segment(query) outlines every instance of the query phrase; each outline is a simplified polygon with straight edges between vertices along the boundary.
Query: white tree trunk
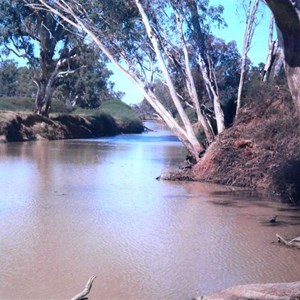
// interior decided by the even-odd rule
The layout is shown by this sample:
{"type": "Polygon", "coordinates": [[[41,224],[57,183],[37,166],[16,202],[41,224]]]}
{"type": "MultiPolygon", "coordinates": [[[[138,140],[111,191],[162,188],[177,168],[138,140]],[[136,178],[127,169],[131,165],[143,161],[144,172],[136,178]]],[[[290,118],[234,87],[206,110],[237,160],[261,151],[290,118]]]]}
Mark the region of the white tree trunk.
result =
{"type": "Polygon", "coordinates": [[[245,78],[246,66],[247,58],[255,28],[255,18],[259,3],[260,0],[255,0],[255,1],[252,7],[252,0],[246,0],[248,1],[248,5],[246,15],[246,21],[244,35],[243,49],[242,56],[241,71],[239,84],[238,91],[236,107],[236,115],[235,117],[237,118],[241,105],[241,100],[244,82],[245,78]]]}
{"type": "Polygon", "coordinates": [[[223,110],[222,110],[220,98],[216,80],[216,76],[209,58],[208,57],[209,66],[207,67],[203,58],[200,53],[198,59],[198,64],[200,68],[202,76],[204,80],[209,96],[210,97],[212,98],[215,115],[216,119],[217,127],[218,134],[222,132],[225,128],[225,123],[223,110]]]}
{"type": "MultiPolygon", "coordinates": [[[[194,149],[193,153],[198,152],[198,154],[204,150],[200,144],[195,134],[194,130],[190,121],[185,111],[184,110],[180,100],[178,96],[173,82],[167,68],[161,52],[159,46],[158,41],[152,29],[147,15],[140,1],[139,0],[135,0],[135,2],[139,11],[146,29],[147,34],[153,46],[159,64],[162,72],[166,81],[170,94],[174,104],[181,118],[187,133],[187,138],[190,142],[194,149]]],[[[195,157],[197,160],[199,159],[195,157]]]]}
{"type": "MultiPolygon", "coordinates": [[[[211,126],[209,122],[201,111],[199,99],[198,97],[195,83],[190,66],[190,60],[186,42],[184,36],[182,27],[182,23],[179,23],[180,15],[176,15],[177,19],[178,30],[179,30],[182,43],[185,63],[186,81],[187,88],[188,92],[196,111],[198,121],[201,125],[207,138],[209,145],[214,139],[215,135],[211,126]]],[[[224,116],[223,118],[223,123],[224,121],[224,116]]]]}

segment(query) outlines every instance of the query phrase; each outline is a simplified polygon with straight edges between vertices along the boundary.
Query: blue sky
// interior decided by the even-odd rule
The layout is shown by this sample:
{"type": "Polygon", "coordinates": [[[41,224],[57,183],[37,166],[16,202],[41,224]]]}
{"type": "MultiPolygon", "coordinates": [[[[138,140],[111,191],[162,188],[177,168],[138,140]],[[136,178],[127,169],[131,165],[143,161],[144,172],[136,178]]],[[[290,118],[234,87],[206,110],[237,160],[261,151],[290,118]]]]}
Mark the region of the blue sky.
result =
{"type": "MultiPolygon", "coordinates": [[[[214,29],[214,34],[218,37],[223,39],[227,42],[235,40],[240,53],[242,52],[244,29],[244,17],[242,6],[241,7],[242,0],[210,0],[211,5],[218,5],[220,4],[224,6],[224,12],[223,16],[228,26],[223,29],[214,29]]],[[[260,11],[262,16],[254,34],[252,46],[249,53],[249,57],[254,64],[257,65],[261,62],[265,62],[267,56],[268,46],[268,37],[270,13],[268,7],[262,6],[260,11]]],[[[116,90],[119,90],[125,93],[123,101],[129,104],[138,103],[142,101],[143,97],[137,90],[130,80],[113,68],[114,75],[110,79],[115,82],[116,90]]]]}

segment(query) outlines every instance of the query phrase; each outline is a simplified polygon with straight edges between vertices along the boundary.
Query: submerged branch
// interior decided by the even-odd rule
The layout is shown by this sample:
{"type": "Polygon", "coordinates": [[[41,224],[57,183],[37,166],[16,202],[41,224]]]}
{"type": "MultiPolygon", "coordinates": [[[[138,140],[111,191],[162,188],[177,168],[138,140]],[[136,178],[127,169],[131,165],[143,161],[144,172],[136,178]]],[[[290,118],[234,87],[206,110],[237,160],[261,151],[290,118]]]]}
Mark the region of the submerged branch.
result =
{"type": "Polygon", "coordinates": [[[94,274],[87,282],[83,290],[72,298],[71,300],[80,300],[87,299],[87,295],[89,294],[92,287],[93,282],[96,277],[94,274]]]}

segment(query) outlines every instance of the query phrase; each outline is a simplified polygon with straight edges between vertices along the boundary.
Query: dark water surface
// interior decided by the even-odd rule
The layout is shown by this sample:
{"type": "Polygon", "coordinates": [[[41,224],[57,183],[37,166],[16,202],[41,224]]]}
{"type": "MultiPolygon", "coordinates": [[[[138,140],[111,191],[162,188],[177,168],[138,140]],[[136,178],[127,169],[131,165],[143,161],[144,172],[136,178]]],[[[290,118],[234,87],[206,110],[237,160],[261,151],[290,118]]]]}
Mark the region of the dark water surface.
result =
{"type": "Polygon", "coordinates": [[[175,168],[184,160],[185,152],[181,145],[168,131],[161,130],[153,133],[90,140],[14,143],[0,145],[0,299],[69,299],[82,289],[88,278],[93,274],[97,275],[89,300],[127,300],[190,299],[195,296],[238,284],[292,281],[300,280],[300,251],[279,246],[275,242],[277,233],[291,237],[300,236],[300,210],[245,192],[208,184],[167,182],[154,180],[160,173],[175,168]],[[278,214],[279,224],[272,225],[265,221],[278,214]]]}

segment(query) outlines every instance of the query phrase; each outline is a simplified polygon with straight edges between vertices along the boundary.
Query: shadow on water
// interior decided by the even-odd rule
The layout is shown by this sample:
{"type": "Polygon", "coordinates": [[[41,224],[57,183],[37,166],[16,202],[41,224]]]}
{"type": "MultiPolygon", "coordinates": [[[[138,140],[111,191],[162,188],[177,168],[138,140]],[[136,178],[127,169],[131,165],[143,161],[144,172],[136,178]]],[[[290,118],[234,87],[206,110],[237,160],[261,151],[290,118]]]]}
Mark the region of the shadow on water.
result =
{"type": "Polygon", "coordinates": [[[223,206],[240,207],[244,207],[249,205],[258,204],[264,207],[268,207],[273,205],[273,202],[267,203],[265,195],[253,190],[239,189],[235,189],[233,188],[232,190],[224,191],[216,191],[211,194],[214,198],[214,200],[210,201],[215,205],[223,206]]]}
{"type": "Polygon", "coordinates": [[[282,207],[281,205],[282,203],[279,198],[264,195],[257,191],[245,190],[240,190],[218,191],[212,193],[213,199],[209,202],[216,206],[220,206],[243,209],[251,206],[256,205],[263,208],[275,208],[276,216],[266,216],[265,219],[262,219],[258,222],[263,226],[269,227],[273,227],[300,226],[300,217],[298,214],[300,211],[300,206],[292,204],[282,207]],[[276,205],[280,205],[277,208],[276,205]]]}

